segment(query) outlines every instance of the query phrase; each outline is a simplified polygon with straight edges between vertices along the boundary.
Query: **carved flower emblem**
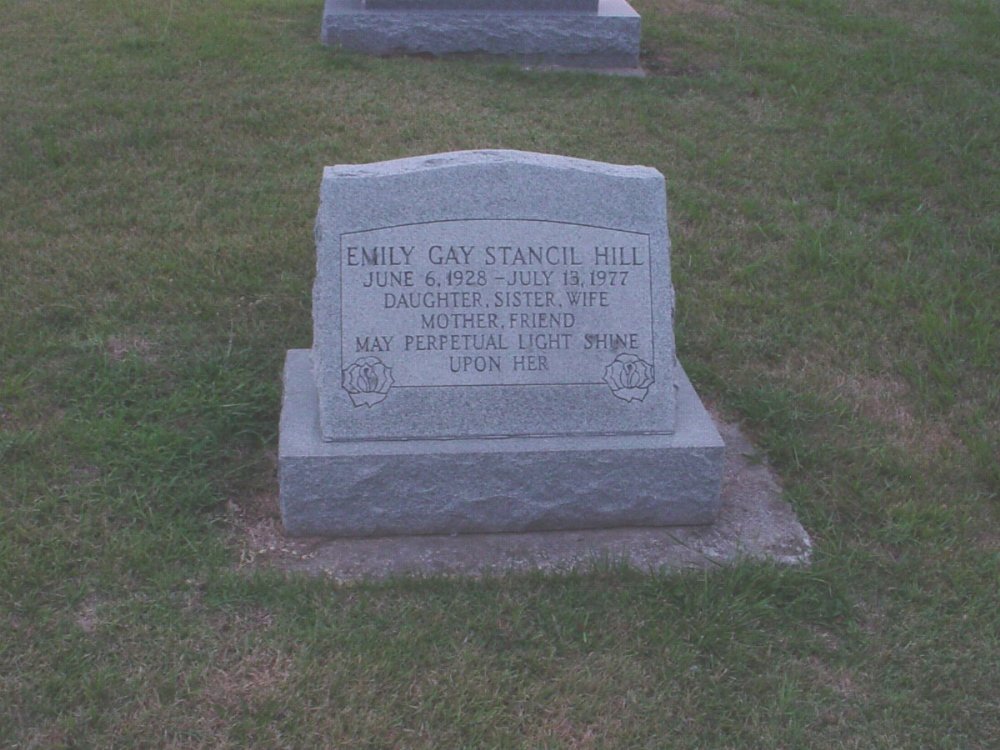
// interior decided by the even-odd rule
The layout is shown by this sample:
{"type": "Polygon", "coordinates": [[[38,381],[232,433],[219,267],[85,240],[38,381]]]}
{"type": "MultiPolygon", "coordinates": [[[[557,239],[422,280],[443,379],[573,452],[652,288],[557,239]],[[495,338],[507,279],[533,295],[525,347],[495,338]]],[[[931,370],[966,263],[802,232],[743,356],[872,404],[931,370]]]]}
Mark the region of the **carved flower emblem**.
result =
{"type": "Polygon", "coordinates": [[[342,386],[348,393],[355,407],[363,405],[370,407],[384,400],[394,382],[391,373],[391,368],[386,367],[377,357],[364,357],[359,359],[342,371],[342,386]]]}
{"type": "Polygon", "coordinates": [[[604,379],[615,396],[626,401],[643,400],[654,381],[654,370],[651,364],[632,354],[621,353],[605,368],[604,379]]]}

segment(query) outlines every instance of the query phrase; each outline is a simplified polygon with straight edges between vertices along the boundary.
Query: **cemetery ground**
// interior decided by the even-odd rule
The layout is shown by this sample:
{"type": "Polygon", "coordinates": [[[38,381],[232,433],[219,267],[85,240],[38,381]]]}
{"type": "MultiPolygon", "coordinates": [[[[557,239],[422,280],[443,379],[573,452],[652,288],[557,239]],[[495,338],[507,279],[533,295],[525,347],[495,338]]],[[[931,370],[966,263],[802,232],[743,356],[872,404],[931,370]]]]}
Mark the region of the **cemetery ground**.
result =
{"type": "Polygon", "coordinates": [[[1000,363],[1000,8],[990,0],[635,0],[643,19],[643,79],[532,71],[469,60],[372,59],[320,47],[318,0],[19,1],[0,8],[0,747],[115,747],[988,748],[1000,738],[1000,532],[998,526],[1000,363]],[[659,168],[668,179],[679,356],[703,397],[755,438],[816,546],[808,569],[751,564],[699,573],[644,575],[609,562],[576,575],[414,580],[346,586],[269,571],[247,530],[275,523],[275,452],[284,350],[311,345],[312,221],[322,166],[479,147],[524,149],[659,168]]]}

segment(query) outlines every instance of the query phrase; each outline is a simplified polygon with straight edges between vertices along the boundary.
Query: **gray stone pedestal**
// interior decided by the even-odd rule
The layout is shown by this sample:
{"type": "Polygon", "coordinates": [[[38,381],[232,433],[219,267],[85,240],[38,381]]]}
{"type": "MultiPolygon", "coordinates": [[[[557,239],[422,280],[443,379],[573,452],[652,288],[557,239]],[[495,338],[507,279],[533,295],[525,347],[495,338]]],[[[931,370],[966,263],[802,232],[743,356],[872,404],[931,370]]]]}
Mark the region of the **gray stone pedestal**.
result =
{"type": "Polygon", "coordinates": [[[544,530],[709,524],[719,512],[724,443],[680,366],[676,367],[677,401],[675,432],[661,435],[481,438],[437,440],[323,442],[316,407],[318,398],[309,350],[290,350],[286,360],[280,432],[279,459],[282,516],[288,535],[362,536],[540,531],[544,530]]]}
{"type": "Polygon", "coordinates": [[[361,0],[325,0],[321,39],[324,44],[379,55],[404,53],[440,55],[459,54],[477,54],[512,58],[524,63],[596,69],[639,69],[640,17],[626,0],[599,0],[596,12],[567,10],[559,3],[553,1],[540,10],[526,10],[494,3],[487,3],[485,7],[416,9],[387,3],[388,7],[369,7],[361,0]]]}

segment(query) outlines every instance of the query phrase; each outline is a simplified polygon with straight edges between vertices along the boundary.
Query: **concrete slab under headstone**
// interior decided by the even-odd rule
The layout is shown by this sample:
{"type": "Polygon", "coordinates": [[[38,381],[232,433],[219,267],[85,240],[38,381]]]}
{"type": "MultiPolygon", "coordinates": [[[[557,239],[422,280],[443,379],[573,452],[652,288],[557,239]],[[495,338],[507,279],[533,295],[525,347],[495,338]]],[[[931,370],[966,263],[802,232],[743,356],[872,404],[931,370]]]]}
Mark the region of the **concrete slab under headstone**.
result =
{"type": "Polygon", "coordinates": [[[363,0],[325,0],[321,36],[323,44],[376,55],[409,54],[498,56],[529,64],[594,69],[635,70],[639,68],[641,18],[626,0],[599,0],[596,11],[565,9],[566,0],[546,0],[552,4],[540,9],[526,10],[520,6],[522,0],[428,0],[432,3],[443,3],[447,7],[415,8],[398,6],[408,0],[374,0],[384,7],[367,6],[363,0]],[[474,7],[460,7],[468,2],[474,7]]]}
{"type": "Polygon", "coordinates": [[[464,576],[501,575],[510,573],[587,571],[595,565],[625,564],[644,572],[714,568],[752,559],[787,565],[809,564],[813,543],[789,504],[782,499],[779,479],[736,424],[714,420],[726,443],[721,510],[715,522],[706,526],[607,529],[493,534],[408,536],[343,539],[285,536],[277,520],[265,518],[245,524],[244,565],[264,566],[296,573],[326,576],[339,583],[382,579],[395,576],[464,576]]]}

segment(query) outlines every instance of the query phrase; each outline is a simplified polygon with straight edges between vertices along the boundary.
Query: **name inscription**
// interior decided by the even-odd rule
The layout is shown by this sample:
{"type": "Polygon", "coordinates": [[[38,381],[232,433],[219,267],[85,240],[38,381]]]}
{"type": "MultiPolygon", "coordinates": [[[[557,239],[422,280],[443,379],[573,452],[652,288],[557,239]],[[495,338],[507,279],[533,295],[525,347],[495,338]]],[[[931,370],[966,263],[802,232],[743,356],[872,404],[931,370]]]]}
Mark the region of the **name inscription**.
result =
{"type": "Polygon", "coordinates": [[[341,235],[341,363],[346,372],[355,363],[378,363],[386,369],[369,376],[372,383],[390,377],[394,387],[602,384],[606,379],[606,367],[621,354],[627,359],[653,360],[651,264],[648,235],[606,228],[537,220],[467,220],[423,223],[341,235]]]}

